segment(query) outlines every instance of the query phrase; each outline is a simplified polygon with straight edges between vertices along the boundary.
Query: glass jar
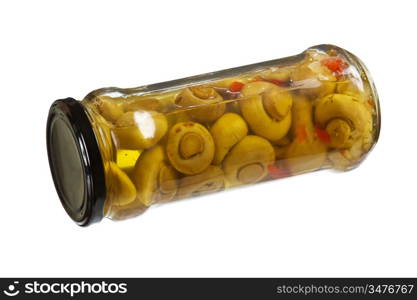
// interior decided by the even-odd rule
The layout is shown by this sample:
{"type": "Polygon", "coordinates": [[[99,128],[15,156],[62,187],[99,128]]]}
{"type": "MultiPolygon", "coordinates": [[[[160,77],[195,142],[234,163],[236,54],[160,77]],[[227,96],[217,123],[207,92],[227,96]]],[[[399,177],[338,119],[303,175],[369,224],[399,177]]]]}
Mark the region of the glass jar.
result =
{"type": "Polygon", "coordinates": [[[281,178],[322,169],[350,170],[360,164],[377,141],[380,128],[380,115],[378,97],[370,75],[361,61],[349,52],[333,45],[320,45],[308,49],[299,55],[132,89],[106,88],[95,90],[79,101],[70,98],[56,101],[51,107],[47,127],[47,141],[49,161],[55,185],[63,206],[74,221],[82,226],[107,218],[118,220],[139,215],[152,205],[215,192],[228,188],[281,178]]]}

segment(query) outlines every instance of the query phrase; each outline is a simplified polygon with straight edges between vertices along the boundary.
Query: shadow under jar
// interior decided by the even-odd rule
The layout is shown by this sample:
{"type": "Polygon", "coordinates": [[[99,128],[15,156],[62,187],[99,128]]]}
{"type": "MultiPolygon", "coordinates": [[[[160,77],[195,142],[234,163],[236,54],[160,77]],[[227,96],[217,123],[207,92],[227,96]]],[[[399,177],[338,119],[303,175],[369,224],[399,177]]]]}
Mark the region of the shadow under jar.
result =
{"type": "Polygon", "coordinates": [[[349,52],[333,45],[319,45],[308,49],[299,55],[132,89],[106,88],[93,91],[80,102],[70,98],[56,101],[51,107],[47,127],[47,141],[49,161],[55,185],[63,206],[72,219],[80,225],[87,225],[107,217],[118,221],[139,215],[152,205],[219,191],[233,187],[281,178],[322,169],[350,170],[360,164],[377,141],[380,128],[380,115],[378,97],[370,75],[361,61],[349,52]]]}

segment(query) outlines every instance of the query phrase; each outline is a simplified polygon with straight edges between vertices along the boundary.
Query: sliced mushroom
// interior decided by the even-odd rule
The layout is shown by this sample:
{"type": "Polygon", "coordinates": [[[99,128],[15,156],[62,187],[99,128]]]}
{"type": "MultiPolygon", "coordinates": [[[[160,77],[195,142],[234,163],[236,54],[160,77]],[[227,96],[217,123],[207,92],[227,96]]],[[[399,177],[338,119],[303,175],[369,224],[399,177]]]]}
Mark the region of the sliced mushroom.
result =
{"type": "Polygon", "coordinates": [[[291,124],[291,116],[292,96],[285,90],[269,82],[253,82],[246,85],[242,90],[242,95],[245,97],[239,101],[239,103],[242,114],[254,133],[267,139],[273,142],[277,142],[287,134],[291,124]]]}
{"type": "Polygon", "coordinates": [[[143,111],[126,112],[116,121],[116,125],[113,131],[113,133],[117,147],[124,149],[146,149],[153,146],[165,135],[168,126],[167,121],[164,115],[160,113],[152,111],[143,111]]]}
{"type": "Polygon", "coordinates": [[[216,121],[212,127],[211,126],[210,132],[213,138],[216,150],[214,155],[213,164],[217,165],[221,163],[226,155],[233,146],[246,136],[248,132],[248,128],[245,121],[238,114],[232,113],[226,113],[216,121]]]}
{"type": "Polygon", "coordinates": [[[193,196],[203,195],[221,190],[224,186],[224,174],[221,168],[217,166],[211,165],[206,170],[201,173],[195,175],[187,176],[181,179],[177,195],[179,199],[180,198],[185,198],[193,196]]]}
{"type": "Polygon", "coordinates": [[[156,202],[171,200],[175,195],[177,190],[177,185],[178,173],[170,166],[166,163],[166,155],[162,146],[159,145],[145,151],[139,158],[136,163],[132,176],[135,185],[137,190],[137,199],[146,206],[149,206],[156,202]]]}
{"type": "Polygon", "coordinates": [[[224,114],[226,108],[225,103],[222,103],[223,99],[221,96],[214,88],[205,86],[195,86],[193,87],[185,88],[181,94],[177,98],[175,102],[178,106],[189,109],[187,112],[195,121],[206,123],[215,121],[222,115],[224,114]]]}
{"type": "Polygon", "coordinates": [[[319,169],[322,167],[326,159],[326,146],[320,141],[316,135],[312,119],[312,104],[310,100],[304,96],[299,95],[294,97],[293,114],[293,125],[292,130],[293,140],[286,150],[284,162],[292,175],[303,173],[319,169]]]}
{"type": "Polygon", "coordinates": [[[268,165],[274,161],[275,154],[272,146],[269,141],[258,136],[250,135],[245,137],[230,150],[223,162],[223,168],[229,186],[235,186],[243,184],[249,184],[261,181],[267,174],[268,165]]]}
{"type": "Polygon", "coordinates": [[[189,175],[193,175],[204,171],[212,162],[214,155],[215,148],[213,139],[211,135],[205,127],[198,123],[192,122],[181,122],[172,127],[169,132],[167,142],[166,149],[169,160],[174,167],[180,172],[189,175]]]}
{"type": "Polygon", "coordinates": [[[338,149],[351,147],[356,140],[361,139],[368,139],[372,132],[372,117],[371,113],[363,103],[358,99],[350,95],[338,94],[331,94],[318,100],[315,109],[315,120],[320,127],[326,130],[330,137],[330,141],[329,146],[338,149]]]}

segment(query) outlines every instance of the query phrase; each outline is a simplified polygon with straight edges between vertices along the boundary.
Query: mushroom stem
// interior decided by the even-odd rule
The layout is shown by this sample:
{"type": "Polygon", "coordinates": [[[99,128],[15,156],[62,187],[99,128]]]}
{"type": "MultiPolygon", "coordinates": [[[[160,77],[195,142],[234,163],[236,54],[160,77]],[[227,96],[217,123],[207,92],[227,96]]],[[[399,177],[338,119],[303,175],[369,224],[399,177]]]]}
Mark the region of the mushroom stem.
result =
{"type": "Polygon", "coordinates": [[[204,148],[204,142],[200,135],[199,135],[195,133],[186,133],[182,138],[180,142],[179,150],[183,158],[188,159],[195,155],[199,154],[199,153],[203,152],[204,148]]]}
{"type": "Polygon", "coordinates": [[[286,159],[284,161],[287,167],[293,175],[307,172],[319,169],[324,164],[326,157],[326,146],[318,140],[317,136],[316,136],[312,119],[312,105],[310,100],[304,96],[299,95],[295,98],[292,111],[294,120],[292,129],[293,137],[293,141],[288,147],[285,154],[286,159]]]}
{"type": "Polygon", "coordinates": [[[327,123],[326,130],[328,133],[330,137],[330,146],[333,147],[340,148],[345,147],[349,144],[348,143],[351,133],[351,128],[348,122],[344,120],[338,118],[332,120],[327,123]]]}

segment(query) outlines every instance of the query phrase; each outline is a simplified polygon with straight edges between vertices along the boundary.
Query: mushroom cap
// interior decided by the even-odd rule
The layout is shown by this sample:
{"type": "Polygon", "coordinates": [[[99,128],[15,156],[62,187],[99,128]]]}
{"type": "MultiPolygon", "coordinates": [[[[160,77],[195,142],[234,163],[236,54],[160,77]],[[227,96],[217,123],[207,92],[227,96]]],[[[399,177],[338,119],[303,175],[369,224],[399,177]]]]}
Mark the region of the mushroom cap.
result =
{"type": "Polygon", "coordinates": [[[300,174],[319,169],[322,167],[326,159],[327,148],[316,136],[312,118],[312,109],[313,109],[311,101],[305,95],[297,95],[294,100],[294,104],[292,109],[293,119],[292,133],[293,137],[292,143],[286,147],[284,155],[285,159],[284,163],[292,175],[300,174]]]}
{"type": "Polygon", "coordinates": [[[226,113],[216,121],[212,127],[211,126],[210,132],[213,138],[216,150],[214,155],[213,164],[217,165],[221,163],[226,155],[233,146],[246,136],[248,132],[248,128],[243,118],[239,115],[235,113],[226,113]]]}
{"type": "Polygon", "coordinates": [[[319,126],[327,129],[330,135],[336,136],[335,133],[342,135],[348,135],[348,137],[344,137],[342,142],[336,140],[331,146],[338,148],[343,148],[350,147],[355,140],[365,137],[367,137],[372,134],[372,114],[360,100],[354,96],[342,94],[331,94],[318,100],[315,107],[315,119],[319,126]],[[335,124],[335,119],[340,120],[335,124]],[[350,125],[350,130],[345,126],[350,125]]]}
{"type": "Polygon", "coordinates": [[[118,148],[129,149],[146,149],[153,146],[164,136],[167,131],[168,125],[166,118],[163,114],[153,111],[137,110],[139,111],[132,111],[124,113],[116,122],[116,125],[113,129],[113,135],[115,139],[115,142],[118,148]]]}
{"type": "Polygon", "coordinates": [[[93,108],[94,107],[95,107],[100,115],[109,122],[113,124],[122,116],[124,112],[120,105],[110,97],[106,96],[99,96],[90,101],[92,101],[93,108]]]}
{"type": "Polygon", "coordinates": [[[290,94],[287,89],[276,85],[272,83],[264,81],[257,81],[246,84],[243,88],[241,92],[244,97],[248,97],[258,95],[262,95],[263,104],[266,112],[270,115],[270,117],[278,121],[282,120],[290,111],[293,103],[291,92],[290,94]]]}
{"type": "Polygon", "coordinates": [[[254,135],[249,135],[244,138],[232,148],[223,161],[223,169],[229,186],[233,186],[258,182],[267,176],[267,168],[270,163],[274,161],[275,155],[274,149],[268,140],[254,135]]]}
{"type": "Polygon", "coordinates": [[[246,84],[242,90],[242,95],[245,97],[239,101],[241,112],[247,122],[254,133],[271,141],[272,142],[277,142],[286,135],[291,125],[291,112],[290,112],[293,100],[291,94],[283,89],[269,82],[258,81],[246,84]]]}
{"type": "Polygon", "coordinates": [[[214,88],[205,86],[196,86],[192,87],[185,88],[175,101],[175,103],[181,107],[190,108],[187,112],[191,118],[199,122],[208,123],[217,120],[220,116],[224,114],[226,108],[225,103],[222,103],[223,99],[222,97],[214,88]]]}
{"type": "Polygon", "coordinates": [[[264,92],[263,97],[263,102],[265,109],[270,116],[279,121],[283,119],[288,114],[289,114],[293,103],[293,99],[291,94],[283,88],[276,86],[274,88],[264,92]]]}
{"type": "Polygon", "coordinates": [[[213,159],[215,150],[214,142],[212,137],[208,130],[203,126],[201,124],[189,121],[191,122],[182,122],[178,123],[171,128],[168,135],[166,150],[169,160],[176,169],[183,174],[192,175],[202,172],[210,165],[213,159]]]}
{"type": "Polygon", "coordinates": [[[107,186],[107,197],[106,201],[111,205],[122,206],[128,205],[134,201],[136,197],[136,189],[134,185],[126,173],[125,173],[118,167],[116,163],[112,162],[108,162],[107,175],[108,175],[107,186]]]}
{"type": "Polygon", "coordinates": [[[159,192],[155,200],[157,202],[168,202],[174,199],[175,194],[176,195],[178,187],[178,182],[179,174],[176,169],[169,165],[164,161],[161,165],[159,174],[158,178],[159,188],[159,192]]]}
{"type": "Polygon", "coordinates": [[[249,126],[254,133],[271,141],[272,142],[276,142],[283,138],[288,132],[290,128],[291,124],[291,113],[288,113],[281,121],[277,121],[270,117],[266,111],[262,100],[262,96],[258,95],[254,95],[240,100],[239,102],[242,114],[247,122],[248,122],[249,126]]]}
{"type": "Polygon", "coordinates": [[[176,185],[177,173],[166,164],[166,155],[162,146],[158,145],[145,151],[139,158],[136,163],[132,176],[134,183],[136,187],[138,200],[146,206],[149,206],[158,201],[163,200],[170,200],[175,195],[177,184],[176,185]]]}

